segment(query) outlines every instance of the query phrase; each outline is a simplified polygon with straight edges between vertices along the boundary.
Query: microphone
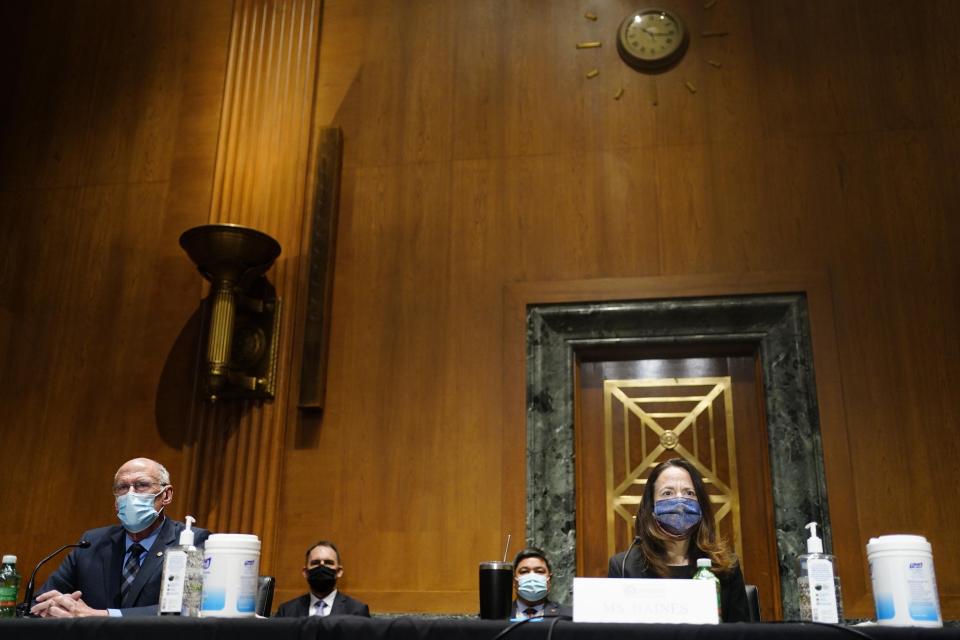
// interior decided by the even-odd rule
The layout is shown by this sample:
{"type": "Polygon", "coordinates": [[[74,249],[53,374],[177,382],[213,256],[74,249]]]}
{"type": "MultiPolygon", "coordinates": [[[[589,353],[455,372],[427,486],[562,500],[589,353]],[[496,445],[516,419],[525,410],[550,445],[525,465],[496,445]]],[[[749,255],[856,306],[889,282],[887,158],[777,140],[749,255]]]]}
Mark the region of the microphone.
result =
{"type": "Polygon", "coordinates": [[[623,558],[621,565],[621,572],[620,577],[622,578],[626,577],[625,574],[625,566],[628,558],[633,548],[639,544],[641,539],[639,535],[636,535],[633,540],[630,546],[626,552],[623,558]]]}
{"type": "Polygon", "coordinates": [[[36,566],[32,573],[25,589],[23,602],[17,606],[17,617],[33,617],[30,610],[35,588],[35,578],[39,568],[52,558],[68,548],[88,548],[92,545],[88,540],[82,539],[76,543],[66,544],[57,549],[41,560],[36,566]]]}

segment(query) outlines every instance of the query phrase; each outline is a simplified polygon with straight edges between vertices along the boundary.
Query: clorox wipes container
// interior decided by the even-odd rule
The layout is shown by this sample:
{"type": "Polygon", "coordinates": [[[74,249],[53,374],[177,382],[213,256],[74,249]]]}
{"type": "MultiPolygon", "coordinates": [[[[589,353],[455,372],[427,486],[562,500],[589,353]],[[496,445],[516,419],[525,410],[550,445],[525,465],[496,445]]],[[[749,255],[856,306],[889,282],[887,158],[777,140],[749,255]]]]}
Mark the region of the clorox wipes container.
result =
{"type": "Polygon", "coordinates": [[[923,536],[911,535],[889,535],[871,539],[866,547],[872,582],[878,624],[892,626],[942,627],[942,622],[930,543],[923,536]]]}
{"type": "Polygon", "coordinates": [[[255,611],[261,542],[256,535],[244,534],[212,534],[207,539],[204,546],[203,575],[203,591],[200,617],[255,617],[255,611]]]}

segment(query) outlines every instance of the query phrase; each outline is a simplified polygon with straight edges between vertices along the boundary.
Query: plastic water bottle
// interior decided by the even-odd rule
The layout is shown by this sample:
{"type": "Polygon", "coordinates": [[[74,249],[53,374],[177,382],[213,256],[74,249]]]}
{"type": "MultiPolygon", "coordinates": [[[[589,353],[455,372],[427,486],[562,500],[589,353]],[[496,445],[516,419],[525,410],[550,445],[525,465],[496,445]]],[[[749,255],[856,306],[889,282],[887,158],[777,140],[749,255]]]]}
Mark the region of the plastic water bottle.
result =
{"type": "Polygon", "coordinates": [[[717,598],[717,604],[718,618],[722,620],[720,581],[711,569],[712,563],[710,558],[697,558],[697,570],[693,577],[694,580],[703,580],[712,581],[715,586],[717,598]]]}
{"type": "Polygon", "coordinates": [[[17,573],[16,568],[17,556],[13,555],[4,555],[0,567],[0,618],[12,618],[16,616],[16,604],[21,576],[17,573]]]}

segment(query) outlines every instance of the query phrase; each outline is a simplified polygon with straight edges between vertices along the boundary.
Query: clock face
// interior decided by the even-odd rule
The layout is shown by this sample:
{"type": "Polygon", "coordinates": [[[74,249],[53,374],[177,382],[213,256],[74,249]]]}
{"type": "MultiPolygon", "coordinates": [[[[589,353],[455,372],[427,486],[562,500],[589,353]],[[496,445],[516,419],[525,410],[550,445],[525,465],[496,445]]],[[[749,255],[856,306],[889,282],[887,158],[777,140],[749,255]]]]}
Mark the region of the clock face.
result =
{"type": "Polygon", "coordinates": [[[627,16],[621,24],[618,32],[617,47],[622,58],[637,70],[650,71],[662,70],[678,62],[686,50],[688,39],[683,23],[671,12],[651,8],[637,11],[627,16]]]}

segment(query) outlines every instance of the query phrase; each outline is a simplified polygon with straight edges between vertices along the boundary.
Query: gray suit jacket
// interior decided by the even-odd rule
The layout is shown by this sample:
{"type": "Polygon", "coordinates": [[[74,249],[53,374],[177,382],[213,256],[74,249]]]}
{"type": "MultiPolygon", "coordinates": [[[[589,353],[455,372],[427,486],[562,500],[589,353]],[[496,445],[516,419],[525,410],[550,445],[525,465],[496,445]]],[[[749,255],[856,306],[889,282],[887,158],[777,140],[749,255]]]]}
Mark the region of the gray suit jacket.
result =
{"type": "MultiPolygon", "coordinates": [[[[120,586],[123,557],[125,553],[125,531],[121,525],[98,528],[86,532],[80,537],[91,542],[90,548],[73,550],[36,593],[41,594],[53,588],[65,594],[81,590],[83,602],[95,609],[117,608],[125,617],[156,615],[159,601],[161,577],[165,550],[169,547],[178,545],[180,532],[186,527],[183,523],[165,517],[157,537],[147,554],[125,600],[121,603],[120,586]]],[[[195,546],[202,546],[209,534],[207,530],[195,528],[195,546]]]]}

